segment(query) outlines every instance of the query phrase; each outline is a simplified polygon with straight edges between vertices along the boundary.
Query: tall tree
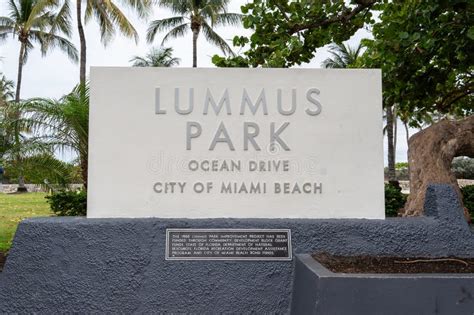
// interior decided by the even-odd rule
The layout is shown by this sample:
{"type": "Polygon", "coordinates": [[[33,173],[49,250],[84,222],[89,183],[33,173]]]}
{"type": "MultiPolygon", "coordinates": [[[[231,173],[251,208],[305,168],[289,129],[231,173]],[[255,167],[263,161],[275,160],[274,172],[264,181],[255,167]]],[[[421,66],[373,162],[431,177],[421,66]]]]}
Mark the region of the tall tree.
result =
{"type": "Polygon", "coordinates": [[[401,190],[396,174],[396,155],[397,123],[396,107],[391,104],[384,102],[385,115],[386,121],[385,133],[387,134],[387,151],[388,173],[388,183],[401,190]]]}
{"type": "Polygon", "coordinates": [[[321,65],[324,68],[349,68],[353,66],[357,63],[357,59],[362,55],[362,50],[363,46],[360,42],[356,47],[352,47],[348,45],[342,43],[340,44],[331,44],[328,51],[332,56],[324,60],[321,65]]]}
{"type": "Polygon", "coordinates": [[[241,14],[225,12],[230,0],[191,0],[187,1],[175,0],[159,0],[160,6],[170,9],[175,14],[180,14],[174,17],[152,21],[147,32],[147,39],[150,43],[154,41],[157,32],[166,31],[170,31],[163,37],[162,45],[169,39],[183,36],[191,29],[192,33],[193,67],[197,67],[197,40],[201,31],[203,32],[206,39],[211,43],[220,48],[224,54],[234,55],[232,50],[225,40],[214,31],[213,26],[238,25],[241,20],[241,14]]]}
{"type": "Polygon", "coordinates": [[[179,65],[180,59],[173,56],[173,48],[169,47],[165,48],[153,48],[147,53],[145,57],[137,56],[133,57],[130,61],[133,67],[170,67],[174,66],[179,65]]]}
{"type": "Polygon", "coordinates": [[[67,54],[71,60],[77,61],[77,51],[72,43],[65,38],[57,34],[71,35],[71,28],[68,1],[60,5],[58,0],[8,0],[9,16],[0,16],[0,39],[5,39],[9,33],[17,37],[20,43],[20,48],[18,62],[18,74],[16,86],[15,102],[19,102],[22,81],[23,67],[26,63],[29,52],[33,49],[35,42],[39,44],[43,56],[52,48],[58,47],[67,54]]]}
{"type": "Polygon", "coordinates": [[[396,104],[399,112],[412,126],[417,127],[427,121],[434,124],[411,137],[409,143],[410,196],[405,207],[405,215],[418,215],[422,213],[426,188],[429,183],[448,183],[457,187],[456,179],[450,170],[451,160],[458,155],[474,156],[474,86],[471,54],[474,48],[474,4],[467,0],[430,1],[426,0],[387,1],[381,8],[380,21],[373,26],[374,39],[365,42],[368,47],[366,54],[372,66],[382,68],[384,93],[384,102],[396,104]],[[447,118],[437,122],[426,118],[435,115],[447,118]]]}
{"type": "MultiPolygon", "coordinates": [[[[84,28],[84,22],[88,22],[93,16],[98,22],[101,34],[101,41],[106,46],[113,38],[117,28],[122,35],[130,38],[134,38],[137,43],[139,35],[124,13],[116,3],[118,1],[109,0],[105,1],[89,0],[76,0],[76,18],[80,43],[80,84],[86,85],[86,65],[87,51],[86,38],[84,28]],[[83,21],[83,2],[85,2],[84,15],[83,21]]],[[[141,17],[147,17],[151,8],[152,0],[121,0],[120,2],[126,7],[133,10],[141,17]]]]}
{"type": "MultiPolygon", "coordinates": [[[[71,60],[77,61],[77,51],[71,42],[58,34],[71,35],[71,28],[68,1],[62,2],[58,0],[8,0],[9,15],[0,17],[0,39],[6,39],[9,34],[16,36],[20,43],[18,63],[18,73],[16,85],[15,101],[16,105],[20,102],[23,71],[29,53],[34,47],[35,43],[39,44],[43,56],[51,49],[57,47],[67,54],[71,60]]],[[[15,106],[8,109],[6,118],[9,123],[7,138],[13,138],[13,143],[11,147],[16,163],[21,171],[21,164],[25,152],[30,150],[32,140],[25,138],[21,124],[19,123],[21,112],[14,112],[18,108],[15,106]]],[[[18,191],[26,191],[24,180],[22,173],[20,171],[18,191]]]]}

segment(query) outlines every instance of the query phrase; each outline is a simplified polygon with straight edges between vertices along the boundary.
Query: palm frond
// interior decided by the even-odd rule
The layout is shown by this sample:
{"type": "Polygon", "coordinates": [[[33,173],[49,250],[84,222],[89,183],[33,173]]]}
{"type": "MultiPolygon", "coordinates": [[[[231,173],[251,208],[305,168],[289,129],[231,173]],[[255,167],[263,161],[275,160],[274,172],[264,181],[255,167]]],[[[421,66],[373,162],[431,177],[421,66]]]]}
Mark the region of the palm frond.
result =
{"type": "Polygon", "coordinates": [[[85,23],[89,22],[92,17],[94,16],[98,23],[101,36],[101,42],[106,46],[115,35],[115,29],[113,24],[110,18],[106,8],[104,5],[103,1],[97,0],[88,0],[87,2],[85,14],[85,23]]]}
{"type": "Polygon", "coordinates": [[[148,17],[154,1],[152,0],[124,0],[126,1],[121,1],[137,13],[139,17],[144,18],[148,17]]]}
{"type": "Polygon", "coordinates": [[[169,9],[175,14],[179,14],[184,15],[192,11],[193,9],[193,2],[195,1],[183,0],[184,1],[178,0],[158,0],[158,2],[159,6],[164,7],[169,9]]]}
{"type": "Polygon", "coordinates": [[[2,108],[8,105],[8,102],[14,98],[14,83],[12,80],[8,80],[5,76],[6,75],[1,75],[0,78],[0,108],[2,108]]]}
{"type": "Polygon", "coordinates": [[[223,26],[227,26],[229,25],[233,26],[238,25],[241,23],[243,14],[233,13],[221,13],[216,15],[215,25],[219,26],[219,25],[223,26]]]}
{"type": "Polygon", "coordinates": [[[138,56],[134,56],[128,61],[133,63],[132,66],[133,67],[147,67],[151,66],[150,63],[150,61],[145,58],[138,56]]]}
{"type": "Polygon", "coordinates": [[[184,17],[180,16],[175,16],[177,17],[173,17],[159,20],[155,20],[150,23],[150,25],[147,30],[147,42],[150,42],[149,43],[153,42],[157,32],[161,31],[165,31],[169,29],[175,28],[180,25],[184,25],[182,24],[186,22],[185,21],[184,17]]]}
{"type": "Polygon", "coordinates": [[[78,52],[73,43],[63,37],[56,35],[52,33],[45,33],[38,31],[31,31],[30,35],[32,39],[36,40],[41,43],[41,51],[44,56],[50,49],[58,48],[65,53],[69,58],[73,62],[77,63],[78,59],[78,52]]]}
{"type": "Polygon", "coordinates": [[[168,32],[164,37],[161,43],[162,45],[170,39],[184,36],[190,29],[189,24],[185,23],[187,24],[184,24],[177,26],[168,32]]]}
{"type": "Polygon", "coordinates": [[[21,15],[19,10],[14,0],[9,0],[8,6],[9,8],[10,15],[9,15],[12,20],[16,21],[20,21],[21,19],[21,15]]]}
{"type": "Polygon", "coordinates": [[[357,59],[360,57],[363,47],[359,42],[359,45],[353,48],[344,44],[331,44],[328,50],[331,56],[323,61],[321,65],[324,68],[347,68],[355,64],[357,59]]]}
{"type": "Polygon", "coordinates": [[[175,58],[172,56],[173,52],[173,49],[168,47],[169,48],[152,48],[149,53],[147,53],[146,57],[134,56],[130,61],[133,67],[169,67],[174,66],[179,64],[180,60],[179,58],[175,58]]]}
{"type": "Polygon", "coordinates": [[[4,28],[5,30],[8,29],[13,29],[14,27],[15,22],[14,21],[12,18],[4,16],[0,17],[0,27],[4,28]]]}
{"type": "Polygon", "coordinates": [[[227,55],[235,56],[235,54],[232,50],[228,43],[213,30],[207,23],[203,23],[202,28],[204,35],[209,42],[215,45],[220,48],[223,53],[227,55]]]}
{"type": "Polygon", "coordinates": [[[57,13],[53,16],[50,22],[51,26],[49,33],[57,34],[55,33],[61,32],[67,36],[70,37],[72,32],[71,15],[69,3],[69,1],[64,1],[63,5],[61,7],[57,13]]]}
{"type": "Polygon", "coordinates": [[[82,156],[87,155],[88,132],[89,96],[89,91],[87,85],[82,91],[79,85],[69,94],[58,100],[36,98],[25,102],[23,106],[24,118],[25,124],[32,129],[35,135],[43,140],[42,141],[57,150],[71,150],[82,156]]]}
{"type": "Polygon", "coordinates": [[[138,34],[131,22],[127,19],[126,15],[121,11],[119,7],[116,6],[113,2],[109,1],[108,3],[109,5],[108,9],[109,15],[115,24],[123,35],[130,38],[134,38],[135,42],[138,42],[138,34]]]}

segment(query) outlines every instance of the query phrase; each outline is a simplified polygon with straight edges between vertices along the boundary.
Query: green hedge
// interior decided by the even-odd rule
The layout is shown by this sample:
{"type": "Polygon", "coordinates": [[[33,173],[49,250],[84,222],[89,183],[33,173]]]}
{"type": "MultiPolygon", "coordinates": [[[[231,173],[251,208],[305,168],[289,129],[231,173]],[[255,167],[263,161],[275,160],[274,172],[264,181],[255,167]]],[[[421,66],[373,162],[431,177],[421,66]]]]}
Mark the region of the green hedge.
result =
{"type": "Polygon", "coordinates": [[[398,211],[403,208],[407,199],[408,195],[403,194],[400,189],[390,184],[385,184],[385,213],[386,217],[395,217],[398,215],[398,211]]]}
{"type": "Polygon", "coordinates": [[[462,188],[461,187],[461,191],[463,195],[463,201],[464,205],[469,211],[471,218],[472,222],[474,222],[474,185],[469,185],[462,188]]]}
{"type": "Polygon", "coordinates": [[[51,209],[56,215],[61,216],[85,216],[87,209],[87,193],[83,190],[78,191],[62,191],[56,192],[49,196],[45,197],[50,205],[51,209]]]}

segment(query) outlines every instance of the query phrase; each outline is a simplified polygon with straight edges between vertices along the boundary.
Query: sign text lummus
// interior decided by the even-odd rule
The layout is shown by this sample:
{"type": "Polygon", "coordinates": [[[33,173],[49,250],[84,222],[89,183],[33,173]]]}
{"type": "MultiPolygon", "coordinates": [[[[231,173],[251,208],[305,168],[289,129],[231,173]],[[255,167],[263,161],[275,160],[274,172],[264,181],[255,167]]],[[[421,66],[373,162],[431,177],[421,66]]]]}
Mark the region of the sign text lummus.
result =
{"type": "MultiPolygon", "coordinates": [[[[196,108],[203,115],[213,114],[217,117],[226,115],[228,116],[233,114],[228,88],[225,88],[220,99],[217,103],[210,88],[206,88],[205,98],[196,104],[201,106],[202,110],[196,108]]],[[[244,87],[241,98],[239,93],[236,98],[240,104],[238,113],[234,111],[234,115],[238,115],[245,116],[248,111],[248,116],[269,115],[266,92],[263,88],[257,99],[253,101],[244,87]]],[[[242,125],[243,135],[244,135],[242,148],[245,152],[251,148],[257,151],[261,151],[261,147],[256,140],[260,133],[260,126],[258,122],[248,121],[243,121],[242,125]]],[[[195,97],[194,88],[188,88],[188,97],[186,105],[180,103],[181,93],[179,87],[174,87],[174,111],[179,115],[190,115],[195,109],[195,97]]],[[[271,103],[271,109],[275,110],[278,114],[285,116],[290,116],[294,114],[297,108],[297,88],[291,89],[291,101],[288,109],[284,109],[282,99],[283,89],[279,88],[275,90],[277,100],[276,105],[271,103]]],[[[235,146],[231,138],[223,120],[220,120],[216,131],[209,146],[209,150],[212,152],[218,143],[225,143],[230,151],[236,151],[235,146]]],[[[269,142],[272,146],[278,144],[286,151],[290,151],[290,147],[281,139],[280,134],[290,125],[290,121],[286,121],[277,127],[275,122],[270,122],[270,135],[269,142]]],[[[322,106],[316,97],[321,92],[316,88],[309,88],[306,93],[306,100],[310,105],[303,109],[306,114],[311,116],[315,116],[321,113],[322,106]]],[[[186,126],[186,150],[191,150],[192,146],[191,143],[192,139],[200,136],[202,132],[202,125],[196,121],[187,121],[186,126]]],[[[155,113],[158,115],[164,115],[168,112],[163,107],[160,88],[155,88],[155,113]]]]}

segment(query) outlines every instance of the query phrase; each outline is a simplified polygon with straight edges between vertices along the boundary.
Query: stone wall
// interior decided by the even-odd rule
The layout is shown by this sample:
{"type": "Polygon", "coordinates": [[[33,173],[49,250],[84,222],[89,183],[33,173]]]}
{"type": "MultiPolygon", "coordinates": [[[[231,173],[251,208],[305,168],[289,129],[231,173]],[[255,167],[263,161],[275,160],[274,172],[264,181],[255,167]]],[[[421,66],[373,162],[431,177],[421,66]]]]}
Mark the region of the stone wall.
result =
{"type": "Polygon", "coordinates": [[[290,310],[295,262],[255,261],[165,261],[165,237],[167,228],[291,228],[293,253],[311,253],[323,251],[343,255],[362,255],[421,256],[432,257],[455,256],[474,257],[474,236],[465,220],[455,192],[450,186],[434,185],[428,188],[425,209],[426,217],[406,218],[394,218],[382,220],[352,219],[235,219],[228,218],[210,219],[162,219],[158,218],[136,219],[39,218],[28,219],[20,223],[3,272],[0,276],[0,312],[11,313],[181,313],[266,313],[285,314],[290,310]]]}
{"type": "MultiPolygon", "coordinates": [[[[402,189],[402,193],[407,194],[411,193],[410,192],[410,182],[406,180],[401,180],[403,181],[399,181],[399,183],[402,189]]],[[[457,181],[459,186],[462,187],[469,185],[474,185],[474,180],[462,179],[458,179],[457,181]]],[[[385,182],[388,183],[388,181],[385,182]]]]}
{"type": "MultiPolygon", "coordinates": [[[[33,184],[28,184],[24,185],[27,187],[28,192],[47,192],[50,190],[47,187],[39,185],[33,184]]],[[[0,192],[7,193],[12,193],[17,191],[18,185],[19,184],[0,184],[0,192]]],[[[68,188],[75,190],[82,189],[83,185],[81,184],[72,184],[68,186],[70,187],[68,188]]]]}

